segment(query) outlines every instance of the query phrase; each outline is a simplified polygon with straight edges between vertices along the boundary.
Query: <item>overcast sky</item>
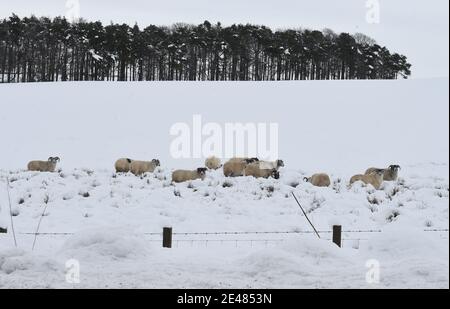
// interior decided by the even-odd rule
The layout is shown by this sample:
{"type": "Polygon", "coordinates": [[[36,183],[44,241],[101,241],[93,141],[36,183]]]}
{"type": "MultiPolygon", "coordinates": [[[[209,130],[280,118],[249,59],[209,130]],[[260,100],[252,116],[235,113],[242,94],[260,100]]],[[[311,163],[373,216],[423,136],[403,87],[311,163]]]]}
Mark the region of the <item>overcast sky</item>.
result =
{"type": "MultiPolygon", "coordinates": [[[[262,24],[275,28],[300,27],[320,30],[327,27],[339,32],[362,32],[376,39],[379,44],[386,45],[390,50],[407,55],[413,66],[413,78],[449,77],[449,0],[379,0],[380,8],[380,23],[367,23],[366,18],[368,11],[366,7],[367,2],[377,0],[124,0],[79,0],[81,17],[90,20],[100,20],[107,23],[111,21],[132,24],[137,23],[141,26],[152,24],[163,25],[177,22],[200,23],[207,19],[213,23],[219,21],[226,25],[234,23],[249,23],[262,24]]],[[[13,12],[22,17],[34,14],[38,16],[48,16],[67,15],[66,0],[0,0],[0,17],[8,17],[13,12]]]]}

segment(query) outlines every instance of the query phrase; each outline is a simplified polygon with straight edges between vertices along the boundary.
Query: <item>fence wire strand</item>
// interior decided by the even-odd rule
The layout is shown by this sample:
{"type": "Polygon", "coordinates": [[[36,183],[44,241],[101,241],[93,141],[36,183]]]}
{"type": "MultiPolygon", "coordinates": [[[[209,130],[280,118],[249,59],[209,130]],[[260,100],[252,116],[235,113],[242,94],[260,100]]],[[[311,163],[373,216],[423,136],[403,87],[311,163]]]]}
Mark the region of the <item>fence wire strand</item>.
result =
{"type": "MultiPolygon", "coordinates": [[[[218,236],[223,235],[264,235],[297,234],[315,234],[315,231],[257,231],[253,232],[176,232],[172,234],[175,236],[207,236],[214,235],[218,236]]],[[[75,232],[40,232],[36,233],[30,232],[20,232],[19,235],[27,235],[50,236],[68,236],[75,235],[75,232]]],[[[382,233],[384,232],[381,230],[345,230],[341,233],[382,233]]],[[[449,229],[427,229],[423,232],[449,232],[449,229]]],[[[143,235],[150,236],[160,236],[163,234],[160,232],[153,232],[151,233],[143,233],[143,235]]],[[[318,231],[318,233],[323,234],[332,234],[333,231],[324,230],[322,231],[318,231]]]]}

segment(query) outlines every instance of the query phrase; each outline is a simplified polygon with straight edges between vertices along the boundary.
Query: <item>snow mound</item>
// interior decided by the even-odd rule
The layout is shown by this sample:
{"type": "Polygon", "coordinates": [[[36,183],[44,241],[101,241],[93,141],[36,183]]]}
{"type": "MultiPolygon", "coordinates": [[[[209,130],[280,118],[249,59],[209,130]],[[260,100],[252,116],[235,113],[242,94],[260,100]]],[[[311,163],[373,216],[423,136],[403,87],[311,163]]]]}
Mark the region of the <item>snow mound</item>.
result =
{"type": "Polygon", "coordinates": [[[448,263],[449,247],[447,246],[442,246],[442,241],[439,236],[430,232],[425,232],[422,230],[407,229],[395,227],[386,227],[384,232],[371,238],[367,244],[360,249],[368,255],[375,255],[387,260],[391,259],[420,257],[422,259],[432,259],[437,256],[447,256],[447,261],[448,263]]]}
{"type": "Polygon", "coordinates": [[[76,234],[66,241],[62,247],[60,254],[81,260],[94,260],[102,258],[116,260],[131,259],[145,257],[149,252],[149,244],[145,243],[131,232],[132,231],[116,228],[110,229],[91,229],[82,231],[76,234]]]}
{"type": "Polygon", "coordinates": [[[37,272],[45,273],[49,271],[56,271],[60,270],[60,266],[55,261],[49,260],[45,258],[41,258],[37,256],[28,254],[21,250],[7,250],[0,253],[0,271],[8,275],[18,271],[26,271],[31,270],[37,272]]]}
{"type": "Polygon", "coordinates": [[[54,260],[17,249],[0,249],[0,288],[4,287],[9,288],[33,288],[37,287],[46,288],[50,288],[55,287],[55,285],[64,281],[64,271],[62,265],[54,260]]]}
{"type": "Polygon", "coordinates": [[[408,230],[396,228],[391,228],[384,233],[374,237],[365,245],[361,247],[361,255],[366,257],[367,261],[375,261],[379,263],[381,275],[380,280],[383,286],[391,288],[403,288],[407,287],[412,288],[449,288],[449,253],[448,240],[443,239],[438,235],[432,235],[433,233],[414,230],[408,230]]]}
{"type": "MultiPolygon", "coordinates": [[[[290,288],[297,287],[322,288],[347,287],[345,282],[338,279],[345,277],[355,277],[353,284],[359,280],[360,284],[364,284],[364,262],[355,263],[358,259],[356,251],[352,252],[348,250],[341,249],[328,241],[323,240],[302,238],[300,237],[289,241],[284,244],[272,249],[267,249],[253,253],[242,259],[236,260],[235,265],[241,270],[242,274],[253,280],[253,283],[260,287],[262,282],[271,282],[275,284],[274,279],[278,281],[276,284],[278,288],[290,288]],[[322,278],[317,274],[325,274],[322,278]]],[[[266,287],[270,287],[269,283],[266,287]]]]}

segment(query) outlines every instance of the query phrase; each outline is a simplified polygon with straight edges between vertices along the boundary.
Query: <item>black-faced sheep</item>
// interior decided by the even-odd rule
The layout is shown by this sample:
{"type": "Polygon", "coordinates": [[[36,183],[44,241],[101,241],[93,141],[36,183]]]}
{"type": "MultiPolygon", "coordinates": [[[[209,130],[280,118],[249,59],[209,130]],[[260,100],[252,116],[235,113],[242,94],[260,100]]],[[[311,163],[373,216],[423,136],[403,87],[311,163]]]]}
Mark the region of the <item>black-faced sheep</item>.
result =
{"type": "Polygon", "coordinates": [[[177,170],[172,173],[172,181],[176,183],[182,183],[188,181],[199,179],[204,180],[204,179],[206,175],[207,168],[197,168],[199,169],[193,171],[187,170],[177,170]]]}
{"type": "Polygon", "coordinates": [[[308,178],[303,179],[305,180],[305,181],[310,183],[314,186],[321,187],[328,187],[331,185],[331,181],[330,176],[324,173],[317,173],[319,174],[315,174],[308,178]]]}
{"type": "Polygon", "coordinates": [[[383,182],[383,178],[384,170],[382,169],[377,169],[373,171],[372,172],[372,173],[365,175],[356,175],[352,177],[350,181],[350,185],[353,185],[356,181],[361,181],[367,185],[370,184],[377,190],[379,190],[380,189],[383,182]]]}
{"type": "Polygon", "coordinates": [[[117,173],[126,173],[130,172],[132,160],[128,158],[121,158],[115,162],[115,168],[117,173]]]}
{"type": "Polygon", "coordinates": [[[244,175],[247,176],[252,176],[256,178],[267,178],[271,177],[275,179],[279,179],[280,177],[280,173],[275,168],[271,169],[261,169],[259,164],[257,163],[254,163],[247,165],[244,170],[244,175]]]}
{"type": "Polygon", "coordinates": [[[160,166],[160,161],[156,159],[151,160],[153,161],[132,161],[130,165],[130,170],[134,175],[139,176],[146,173],[152,173],[154,172],[156,168],[160,166]]]}
{"type": "Polygon", "coordinates": [[[224,175],[227,177],[237,177],[244,176],[244,171],[247,166],[248,165],[260,161],[256,158],[233,158],[226,162],[223,167],[224,175]]]}
{"type": "Polygon", "coordinates": [[[220,169],[218,168],[222,167],[221,160],[218,158],[214,156],[207,158],[205,162],[205,166],[209,169],[214,170],[220,169]]]}
{"type": "MultiPolygon", "coordinates": [[[[398,165],[391,165],[386,169],[382,169],[383,171],[383,180],[386,181],[397,181],[399,170],[402,168],[398,165]]],[[[378,170],[378,168],[369,168],[365,173],[366,175],[371,173],[376,170],[378,170]]]]}
{"type": "Polygon", "coordinates": [[[60,158],[58,157],[51,157],[46,161],[32,161],[28,163],[28,170],[30,171],[49,172],[55,172],[56,166],[59,161],[60,163],[60,158]]]}

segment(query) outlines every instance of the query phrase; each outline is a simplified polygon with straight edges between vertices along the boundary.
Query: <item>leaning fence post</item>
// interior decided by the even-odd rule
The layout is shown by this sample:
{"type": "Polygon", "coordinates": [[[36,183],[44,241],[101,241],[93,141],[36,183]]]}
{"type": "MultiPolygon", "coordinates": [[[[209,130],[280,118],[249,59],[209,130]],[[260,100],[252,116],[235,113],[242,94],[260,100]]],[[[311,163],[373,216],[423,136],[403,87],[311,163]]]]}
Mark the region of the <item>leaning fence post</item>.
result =
{"type": "Polygon", "coordinates": [[[6,234],[7,232],[7,228],[4,228],[0,227],[0,234],[6,234]]]}
{"type": "Polygon", "coordinates": [[[342,245],[342,226],[340,225],[334,225],[333,228],[333,237],[332,235],[333,243],[334,243],[339,247],[343,246],[342,245]]]}
{"type": "Polygon", "coordinates": [[[163,248],[172,248],[172,227],[164,227],[163,230],[163,248]]]}

